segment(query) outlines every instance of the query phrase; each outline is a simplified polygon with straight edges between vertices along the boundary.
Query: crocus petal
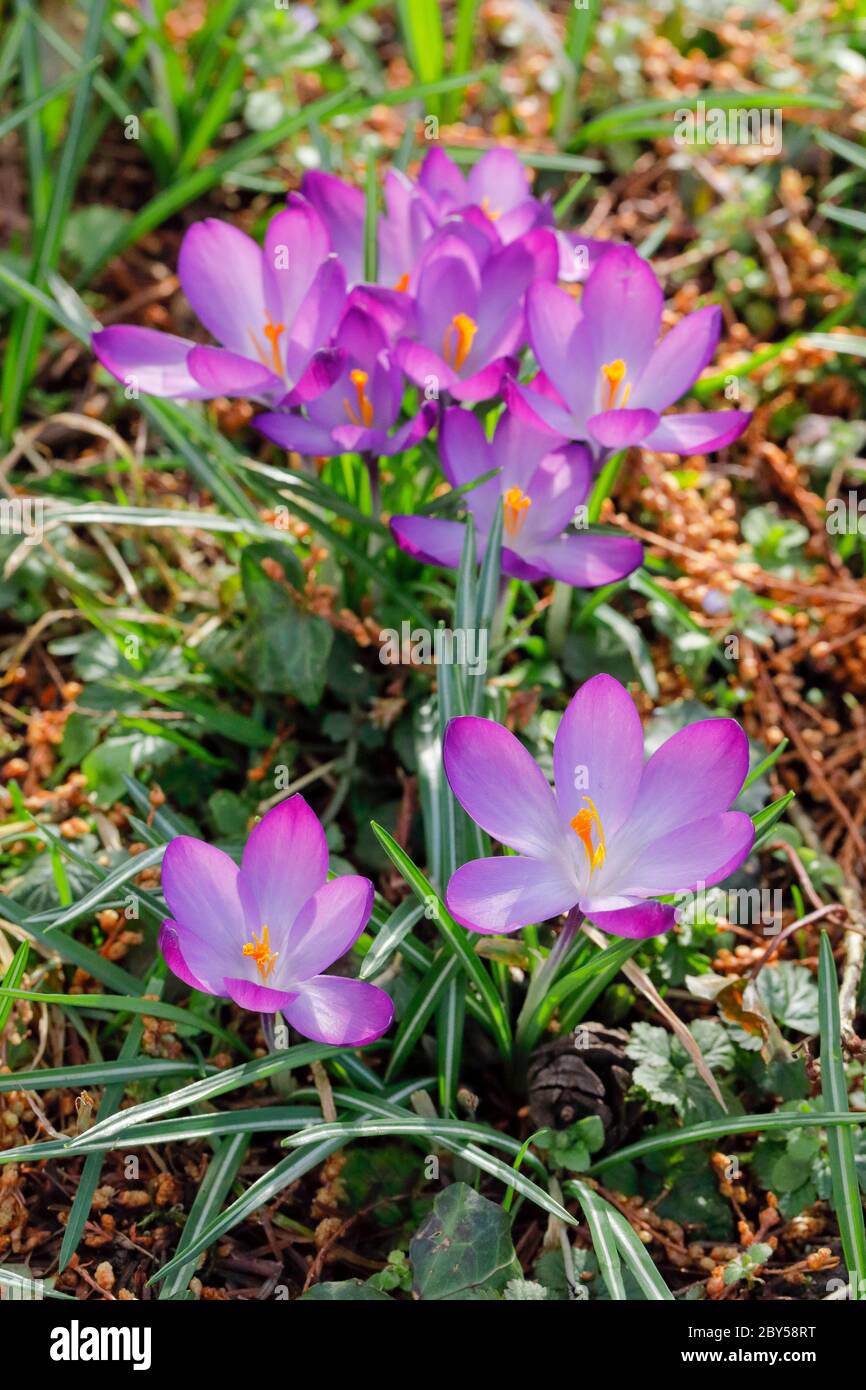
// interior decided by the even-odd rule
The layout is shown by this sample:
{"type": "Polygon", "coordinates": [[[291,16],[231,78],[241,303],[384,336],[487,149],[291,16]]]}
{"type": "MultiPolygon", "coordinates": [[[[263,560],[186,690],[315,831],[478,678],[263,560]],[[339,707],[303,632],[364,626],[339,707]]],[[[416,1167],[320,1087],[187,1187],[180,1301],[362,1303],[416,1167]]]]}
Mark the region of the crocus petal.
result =
{"type": "Polygon", "coordinates": [[[288,450],[311,456],[329,456],[342,451],[333,439],[330,431],[298,415],[275,413],[265,413],[255,417],[252,423],[255,429],[268,439],[288,450]]]}
{"type": "Polygon", "coordinates": [[[190,352],[188,360],[189,370],[197,382],[211,395],[241,396],[258,395],[268,392],[281,391],[282,380],[261,363],[223,348],[197,345],[190,352]]]}
{"type": "Polygon", "coordinates": [[[214,218],[208,218],[191,226],[184,236],[178,258],[178,273],[182,288],[197,317],[217,341],[235,353],[249,354],[253,346],[250,334],[255,335],[268,347],[261,333],[267,318],[262,275],[262,252],[257,243],[230,223],[214,218]]]}
{"type": "Polygon", "coordinates": [[[246,1010],[262,1013],[273,1013],[282,1011],[294,1003],[297,998],[297,991],[279,990],[244,978],[225,977],[222,982],[222,990],[235,1004],[246,1010]]]}
{"type": "Polygon", "coordinates": [[[283,1013],[289,1024],[310,1039],[332,1045],[360,1047],[375,1040],[384,1034],[393,1022],[394,1004],[384,991],[368,983],[338,976],[320,976],[305,982],[297,998],[283,1013]]]}
{"type": "Polygon", "coordinates": [[[130,390],[163,398],[192,399],[207,399],[213,394],[199,384],[188,369],[187,359],[195,343],[174,335],[134,325],[117,325],[93,333],[91,344],[97,359],[113,376],[130,390]]]}
{"type": "Polygon", "coordinates": [[[462,552],[465,527],[460,522],[439,518],[407,515],[392,517],[390,524],[391,531],[400,548],[420,561],[450,568],[459,568],[462,552]]]}
{"type": "Polygon", "coordinates": [[[498,147],[487,152],[470,170],[466,181],[468,200],[483,207],[489,217],[496,222],[507,212],[524,202],[530,200],[531,190],[526,168],[514,151],[503,147],[498,147]]]}
{"type": "Polygon", "coordinates": [[[606,448],[617,450],[636,445],[646,438],[657,425],[660,417],[653,411],[648,409],[616,409],[595,414],[587,422],[587,428],[594,439],[606,448]]]}
{"type": "Polygon", "coordinates": [[[335,256],[330,255],[320,266],[292,324],[286,324],[288,336],[283,353],[284,370],[289,382],[296,383],[302,379],[309,366],[311,357],[326,345],[339,320],[345,304],[345,271],[335,256]]]}
{"type": "Polygon", "coordinates": [[[300,982],[321,974],[329,966],[349,951],[366,925],[373,907],[374,890],[370,880],[357,875],[346,875],[324,883],[301,908],[289,932],[284,948],[287,957],[286,978],[300,982]]]}
{"type": "Polygon", "coordinates": [[[554,770],[557,800],[566,823],[587,805],[586,798],[590,798],[598,812],[607,842],[628,817],[638,791],[644,758],[642,725],[635,704],[624,687],[610,675],[600,674],[587,681],[571,700],[560,723],[554,742],[554,770]]]}
{"type": "Polygon", "coordinates": [[[642,563],[643,551],[639,542],[630,537],[604,534],[577,533],[549,541],[521,554],[525,562],[545,575],[579,588],[593,588],[615,582],[631,573],[642,563]]]}
{"type": "Polygon", "coordinates": [[[551,284],[542,282],[532,286],[527,294],[526,309],[528,336],[534,354],[547,378],[571,411],[578,414],[585,414],[593,397],[595,386],[595,363],[588,335],[580,333],[581,309],[571,295],[551,284]]]}
{"type": "Polygon", "coordinates": [[[504,383],[503,394],[509,412],[524,422],[539,429],[545,429],[558,439],[577,439],[586,432],[584,420],[571,412],[559,398],[540,373],[531,383],[525,385],[510,379],[504,383]],[[543,379],[548,389],[539,389],[539,384],[543,379]]]}
{"type": "Polygon", "coordinates": [[[363,239],[365,216],[365,199],[360,189],[331,174],[320,171],[308,171],[303,177],[301,187],[302,193],[316,210],[327,228],[331,247],[343,263],[350,283],[355,283],[364,279],[363,250],[363,239]]]}
{"type": "Polygon", "coordinates": [[[557,863],[516,855],[474,860],[457,869],[449,883],[446,894],[446,906],[456,920],[471,930],[482,933],[508,933],[530,924],[554,918],[574,905],[578,891],[574,881],[557,863]]]}
{"type": "Polygon", "coordinates": [[[345,354],[337,349],[323,349],[314,355],[300,380],[293,389],[278,403],[284,407],[295,407],[315,401],[333,386],[345,368],[345,354]]]}
{"type": "Polygon", "coordinates": [[[292,925],[302,905],[326,882],[328,868],[328,851],[324,831],[317,817],[301,795],[296,794],[268,811],[251,833],[245,846],[238,886],[250,928],[258,932],[266,924],[274,940],[292,925]]]}
{"type": "MultiPolygon", "coordinates": [[[[287,334],[296,336],[293,327],[302,305],[331,249],[325,225],[315,208],[302,196],[290,193],[287,208],[272,217],[266,231],[262,260],[265,300],[270,319],[275,325],[282,323],[287,334]]],[[[341,279],[345,289],[344,271],[341,265],[341,279]]],[[[315,346],[325,346],[323,340],[315,346]]]]}
{"type": "Polygon", "coordinates": [[[666,740],[651,757],[644,768],[638,793],[632,812],[629,829],[635,843],[642,843],[715,812],[726,811],[737,798],[749,768],[748,738],[735,719],[711,718],[691,723],[666,740]]]}
{"type": "Polygon", "coordinates": [[[630,246],[614,246],[601,257],[586,281],[581,299],[583,322],[592,342],[596,370],[600,372],[602,365],[618,359],[626,361],[629,380],[636,383],[657,341],[663,306],[663,297],[661,287],[650,265],[630,246]]]}
{"type": "Polygon", "coordinates": [[[527,750],[512,733],[492,720],[465,715],[451,720],[447,726],[443,748],[443,761],[450,786],[461,805],[478,824],[497,840],[523,853],[551,860],[564,848],[566,832],[558,815],[554,795],[542,772],[527,750]]]}
{"type": "Polygon", "coordinates": [[[499,393],[503,379],[515,371],[518,364],[515,357],[500,357],[487,364],[484,368],[463,379],[453,382],[449,389],[455,399],[470,403],[487,400],[499,393]]]}
{"type": "Polygon", "coordinates": [[[174,838],[168,845],[162,863],[162,891],[180,933],[188,930],[201,938],[224,944],[228,949],[240,951],[246,932],[246,924],[238,893],[239,868],[230,857],[222,851],[194,837],[182,835],[174,838]]]}
{"type": "MultiPolygon", "coordinates": [[[[588,450],[579,444],[551,450],[534,468],[531,452],[527,459],[528,473],[521,472],[512,484],[512,474],[507,467],[503,469],[501,484],[503,492],[510,485],[516,485],[527,494],[531,501],[523,528],[519,535],[521,553],[526,554],[536,546],[559,536],[574,518],[577,508],[583,504],[588,494],[592,476],[592,460],[588,450]]],[[[544,448],[548,448],[551,442],[546,434],[541,434],[544,448]]]]}
{"type": "Polygon", "coordinates": [[[173,974],[192,988],[204,993],[218,994],[220,991],[218,982],[216,987],[212,984],[201,981],[189,968],[184,958],[180,944],[180,935],[177,923],[167,918],[161,926],[158,939],[159,948],[173,974]]]}
{"type": "Polygon", "coordinates": [[[631,906],[613,911],[598,911],[590,913],[593,923],[601,930],[610,935],[632,939],[643,939],[662,934],[673,926],[676,920],[676,910],[674,906],[651,901],[643,901],[631,906]]]}
{"type": "Polygon", "coordinates": [[[452,389],[459,384],[459,377],[449,365],[436,353],[422,344],[408,339],[400,339],[397,344],[394,351],[395,360],[409,378],[416,384],[425,389],[431,389],[438,394],[452,389]]]}
{"type": "Polygon", "coordinates": [[[682,455],[699,454],[724,447],[738,438],[749,424],[751,413],[742,411],[721,411],[717,412],[696,412],[685,414],[669,414],[661,417],[657,425],[643,441],[644,446],[658,452],[670,452],[682,455]]]}
{"type": "Polygon", "coordinates": [[[439,146],[434,146],[425,157],[418,178],[419,185],[436,201],[444,200],[454,207],[462,206],[468,199],[465,177],[454,161],[439,146]]]}
{"type": "Polygon", "coordinates": [[[615,863],[616,881],[612,881],[614,866],[604,872],[604,892],[615,889],[622,893],[642,897],[690,891],[720,882],[741,865],[749,855],[754,839],[754,827],[750,816],[740,812],[726,812],[707,816],[660,836],[639,849],[628,864],[615,863]]]}
{"type": "Polygon", "coordinates": [[[438,412],[435,402],[430,401],[424,403],[421,409],[411,420],[404,422],[383,444],[380,451],[387,457],[412,448],[427,436],[436,423],[438,412]]]}
{"type": "Polygon", "coordinates": [[[670,330],[654,349],[630,397],[631,407],[649,406],[658,412],[679,400],[699,376],[714,355],[721,329],[721,311],[718,306],[707,306],[688,315],[670,330]]]}

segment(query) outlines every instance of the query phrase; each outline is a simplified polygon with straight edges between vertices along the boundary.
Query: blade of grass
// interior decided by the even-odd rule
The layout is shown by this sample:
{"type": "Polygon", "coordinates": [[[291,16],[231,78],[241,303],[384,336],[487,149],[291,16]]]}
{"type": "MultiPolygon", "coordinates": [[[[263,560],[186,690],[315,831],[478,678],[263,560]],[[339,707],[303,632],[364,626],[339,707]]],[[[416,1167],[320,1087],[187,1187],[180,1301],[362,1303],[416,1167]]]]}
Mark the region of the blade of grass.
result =
{"type": "MultiPolygon", "coordinates": [[[[178,1244],[175,1260],[184,1253],[215,1218],[239,1172],[248,1151],[251,1137],[249,1133],[239,1133],[225,1139],[217,1145],[203,1181],[197,1192],[178,1244]]],[[[160,1300],[181,1299],[185,1297],[188,1286],[197,1269],[197,1255],[184,1264],[180,1264],[162,1286],[159,1295],[160,1300]]]]}
{"type": "Polygon", "coordinates": [[[627,1296],[623,1282],[618,1244],[609,1219],[611,1207],[586,1184],[573,1179],[565,1184],[565,1191],[578,1199],[586,1217],[595,1254],[611,1299],[618,1301],[625,1300],[627,1296]]]}
{"type": "MultiPolygon", "coordinates": [[[[849,1281],[850,1297],[855,1300],[866,1298],[866,1231],[851,1129],[828,1130],[828,1145],[833,1207],[836,1214],[849,1281]]],[[[835,963],[828,935],[822,930],[819,951],[819,1027],[821,1042],[821,1089],[824,1104],[829,1111],[841,1112],[849,1108],[847,1080],[842,1056],[838,989],[835,963]]]]}

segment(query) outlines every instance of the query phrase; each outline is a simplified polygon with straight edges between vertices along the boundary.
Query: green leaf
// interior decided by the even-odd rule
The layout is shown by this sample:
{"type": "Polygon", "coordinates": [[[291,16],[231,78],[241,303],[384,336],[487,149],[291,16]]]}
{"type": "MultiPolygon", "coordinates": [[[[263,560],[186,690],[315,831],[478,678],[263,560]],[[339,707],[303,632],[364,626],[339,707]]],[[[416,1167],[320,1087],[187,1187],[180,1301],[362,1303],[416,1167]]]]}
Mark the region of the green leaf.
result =
{"type": "Polygon", "coordinates": [[[359,1279],[316,1284],[302,1296],[299,1301],[394,1301],[384,1294],[369,1283],[362,1283],[359,1279]]]}
{"type": "Polygon", "coordinates": [[[514,1251],[510,1219],[501,1207],[480,1196],[464,1183],[454,1183],[437,1197],[430,1215],[411,1241],[410,1252],[415,1292],[424,1300],[441,1300],[487,1298],[500,1292],[510,1278],[520,1278],[522,1273],[514,1251]]]}
{"type": "MultiPolygon", "coordinates": [[[[828,1141],[833,1205],[838,1221],[844,1259],[849,1274],[851,1297],[858,1300],[866,1297],[866,1231],[855,1159],[853,1135],[849,1129],[828,1130],[828,1141]]],[[[827,933],[822,930],[819,955],[819,1000],[821,1051],[821,1085],[823,1101],[828,1110],[840,1112],[849,1108],[847,1083],[841,1048],[839,1002],[835,962],[827,933]]]]}
{"type": "Polygon", "coordinates": [[[819,1007],[818,986],[811,972],[806,967],[790,961],[783,961],[763,968],[758,977],[758,991],[775,1019],[782,1025],[808,1035],[816,1034],[819,1024],[819,1007]]]}
{"type": "Polygon", "coordinates": [[[238,653],[256,689],[265,693],[288,694],[311,706],[317,704],[324,690],[328,659],[333,642],[333,629],[324,619],[308,611],[303,600],[304,576],[301,564],[286,544],[275,542],[247,546],[241,556],[241,576],[248,609],[247,623],[242,631],[238,653]],[[282,581],[271,578],[261,563],[266,560],[277,562],[284,577],[282,581]]]}

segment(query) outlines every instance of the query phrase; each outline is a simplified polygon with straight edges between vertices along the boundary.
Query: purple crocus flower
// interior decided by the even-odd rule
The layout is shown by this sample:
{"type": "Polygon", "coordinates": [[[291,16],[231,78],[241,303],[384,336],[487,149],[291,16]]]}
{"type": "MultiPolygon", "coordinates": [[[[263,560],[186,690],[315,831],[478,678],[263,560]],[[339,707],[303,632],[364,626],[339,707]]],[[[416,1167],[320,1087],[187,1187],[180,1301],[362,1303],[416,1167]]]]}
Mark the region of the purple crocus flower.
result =
{"type": "Polygon", "coordinates": [[[437,406],[427,401],[413,418],[393,429],[401,410],[404,378],[389,349],[387,336],[377,319],[357,307],[349,307],[333,340],[341,364],[335,381],[325,393],[307,403],[306,414],[268,413],[256,417],[255,427],[269,439],[287,449],[325,457],[348,452],[363,452],[378,456],[391,455],[410,448],[429,432],[436,420],[437,406]]]}
{"type": "Polygon", "coordinates": [[[445,899],[452,916],[476,933],[508,933],[577,907],[606,933],[638,939],[662,933],[675,923],[676,907],[651,900],[719,883],[744,862],[754,841],[751,817],[730,809],[748,772],[748,742],[741,728],[733,719],[714,718],[696,722],[675,733],[645,762],[641,720],[628,692],[608,674],[587,681],[569,703],[556,734],[553,757],[555,792],[520,740],[500,725],[484,718],[457,717],[448,724],[444,744],[444,764],[452,791],[471,818],[516,854],[475,860],[459,868],[450,880],[445,899]]]}
{"type": "Polygon", "coordinates": [[[324,831],[316,815],[299,794],[270,809],[249,835],[240,869],[227,854],[197,838],[181,835],[170,842],[162,864],[163,893],[172,915],[162,926],[158,943],[172,972],[194,989],[234,1001],[243,1008],[268,1013],[282,1012],[288,1023],[309,1038],[334,1045],[361,1046],[381,1036],[392,1022],[393,1006],[387,993],[363,981],[322,973],[349,950],[362,931],[373,907],[373,885],[363,877],[347,875],[328,881],[328,851],[324,831]]]}
{"type": "Polygon", "coordinates": [[[712,358],[720,335],[721,313],[717,306],[704,307],[685,317],[657,343],[663,307],[662,289],[651,267],[631,247],[617,246],[605,252],[586,280],[579,305],[568,292],[543,283],[531,286],[526,305],[528,337],[541,371],[528,388],[511,384],[507,398],[513,409],[544,423],[557,435],[589,441],[597,458],[634,445],[686,455],[720,448],[738,438],[750,420],[750,412],[738,411],[661,414],[686,392],[712,358]]]}
{"type": "MultiPolygon", "coordinates": [[[[585,447],[551,439],[551,435],[505,412],[500,417],[492,441],[488,443],[481,422],[470,412],[454,406],[443,413],[439,443],[444,472],[453,487],[460,487],[497,468],[500,474],[466,493],[466,503],[475,524],[479,558],[483,557],[496,507],[504,509],[502,568],[505,574],[532,581],[552,577],[578,587],[593,587],[620,579],[640,565],[643,548],[631,537],[581,532],[564,533],[589,494],[591,482],[591,458],[585,447]]],[[[400,548],[427,562],[454,568],[460,565],[464,528],[461,522],[432,517],[395,516],[390,526],[400,548]]]]}
{"type": "Polygon", "coordinates": [[[506,374],[517,369],[516,354],[525,340],[524,293],[534,281],[555,281],[559,263],[559,247],[551,231],[537,228],[506,247],[496,248],[471,225],[455,223],[452,231],[448,225],[430,243],[418,271],[412,331],[398,341],[395,356],[407,375],[426,390],[449,394],[457,400],[475,402],[494,396],[506,374]]]}
{"type": "Polygon", "coordinates": [[[330,248],[327,230],[315,210],[299,196],[291,195],[288,208],[275,216],[269,224],[263,248],[233,225],[212,218],[192,225],[183,238],[177,267],[182,288],[202,324],[222,346],[201,346],[185,338],[134,325],[112,326],[92,335],[94,354],[114,377],[146,394],[172,398],[207,399],[219,396],[249,396],[273,403],[304,400],[327,385],[327,378],[313,359],[332,334],[345,304],[345,272],[330,248]]]}

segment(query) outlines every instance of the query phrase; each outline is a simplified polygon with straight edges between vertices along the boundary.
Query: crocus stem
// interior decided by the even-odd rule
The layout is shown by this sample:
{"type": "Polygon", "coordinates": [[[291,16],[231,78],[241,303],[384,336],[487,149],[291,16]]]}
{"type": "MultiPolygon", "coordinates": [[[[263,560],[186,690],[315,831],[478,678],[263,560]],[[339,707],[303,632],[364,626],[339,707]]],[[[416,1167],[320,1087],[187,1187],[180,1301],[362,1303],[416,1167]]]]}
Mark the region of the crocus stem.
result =
{"type": "Polygon", "coordinates": [[[497,650],[503,639],[508,620],[516,597],[517,585],[506,576],[502,576],[500,580],[499,598],[494,613],[491,625],[490,638],[490,646],[493,651],[497,650]]]}
{"type": "Polygon", "coordinates": [[[527,1039],[531,1032],[532,1021],[549,988],[554,982],[575,940],[584,920],[584,914],[576,905],[570,911],[546,959],[533,975],[517,1023],[514,1054],[515,1066],[515,1080],[523,1080],[526,1065],[527,1039]]]}
{"type": "Polygon", "coordinates": [[[379,521],[381,510],[381,502],[379,460],[374,454],[364,454],[365,461],[367,465],[371,500],[371,512],[374,520],[379,521]]]}
{"type": "Polygon", "coordinates": [[[555,581],[552,601],[547,613],[546,630],[548,648],[550,656],[555,658],[560,656],[567,636],[571,612],[572,586],[562,581],[555,581]]]}
{"type": "Polygon", "coordinates": [[[622,450],[610,455],[605,461],[597,478],[590,498],[588,510],[588,521],[590,525],[597,523],[600,517],[604,501],[611,493],[615,485],[626,451],[622,450]]]}

